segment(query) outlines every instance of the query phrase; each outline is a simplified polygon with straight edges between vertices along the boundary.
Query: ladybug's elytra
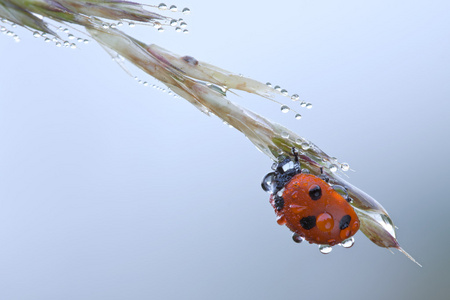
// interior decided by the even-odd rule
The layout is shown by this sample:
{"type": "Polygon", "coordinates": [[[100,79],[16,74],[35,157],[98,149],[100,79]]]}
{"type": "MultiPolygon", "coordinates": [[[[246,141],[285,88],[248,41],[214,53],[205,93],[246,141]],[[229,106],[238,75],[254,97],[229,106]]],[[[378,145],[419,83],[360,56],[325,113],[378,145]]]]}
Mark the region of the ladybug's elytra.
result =
{"type": "Polygon", "coordinates": [[[262,183],[263,189],[271,194],[270,201],[278,217],[278,224],[287,226],[294,233],[293,240],[299,243],[304,239],[311,243],[331,246],[342,243],[343,246],[350,246],[354,243],[352,236],[359,230],[360,222],[353,208],[349,203],[351,199],[345,193],[346,189],[341,186],[330,186],[328,182],[329,178],[323,174],[317,176],[310,174],[306,169],[302,171],[298,158],[298,154],[293,148],[294,160],[287,158],[274,165],[274,171],[266,175],[262,183]],[[337,192],[344,192],[344,196],[337,192]]]}

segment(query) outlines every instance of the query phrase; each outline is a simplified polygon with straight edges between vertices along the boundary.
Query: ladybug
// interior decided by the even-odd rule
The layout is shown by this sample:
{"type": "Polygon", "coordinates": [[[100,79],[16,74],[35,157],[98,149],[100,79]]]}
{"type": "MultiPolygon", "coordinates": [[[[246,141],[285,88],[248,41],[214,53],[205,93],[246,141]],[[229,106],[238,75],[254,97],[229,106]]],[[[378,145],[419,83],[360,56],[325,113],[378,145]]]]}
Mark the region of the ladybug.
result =
{"type": "Polygon", "coordinates": [[[274,172],[268,173],[262,181],[262,188],[271,194],[270,201],[278,217],[277,221],[279,225],[285,225],[294,233],[293,237],[294,241],[299,242],[305,240],[310,243],[319,244],[323,248],[328,247],[329,251],[321,251],[328,254],[332,246],[339,244],[350,248],[353,244],[353,235],[359,230],[360,222],[354,210],[350,204],[351,200],[344,187],[338,185],[330,186],[328,177],[324,174],[317,176],[310,174],[308,170],[302,170],[298,158],[298,152],[293,148],[294,162],[289,158],[280,158],[280,162],[273,165],[274,172]]]}

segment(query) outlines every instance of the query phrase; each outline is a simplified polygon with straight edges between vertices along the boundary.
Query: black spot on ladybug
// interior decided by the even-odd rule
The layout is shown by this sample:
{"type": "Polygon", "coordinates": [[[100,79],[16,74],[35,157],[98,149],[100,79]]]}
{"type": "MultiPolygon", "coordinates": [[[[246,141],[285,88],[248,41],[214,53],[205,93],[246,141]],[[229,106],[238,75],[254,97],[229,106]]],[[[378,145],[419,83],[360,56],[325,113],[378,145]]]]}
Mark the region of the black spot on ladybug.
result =
{"type": "Polygon", "coordinates": [[[279,196],[275,196],[274,203],[275,207],[277,210],[278,211],[282,210],[284,206],[284,200],[283,198],[279,196]]]}
{"type": "Polygon", "coordinates": [[[342,217],[339,223],[339,227],[341,231],[342,230],[348,227],[350,223],[351,220],[351,216],[350,215],[346,215],[342,217]]]}
{"type": "Polygon", "coordinates": [[[316,225],[316,217],[314,216],[307,216],[309,217],[305,217],[300,220],[300,224],[305,230],[309,230],[315,227],[316,225]]]}
{"type": "Polygon", "coordinates": [[[309,189],[309,195],[312,200],[316,201],[320,199],[322,195],[322,192],[320,187],[321,186],[315,185],[309,189]]]}

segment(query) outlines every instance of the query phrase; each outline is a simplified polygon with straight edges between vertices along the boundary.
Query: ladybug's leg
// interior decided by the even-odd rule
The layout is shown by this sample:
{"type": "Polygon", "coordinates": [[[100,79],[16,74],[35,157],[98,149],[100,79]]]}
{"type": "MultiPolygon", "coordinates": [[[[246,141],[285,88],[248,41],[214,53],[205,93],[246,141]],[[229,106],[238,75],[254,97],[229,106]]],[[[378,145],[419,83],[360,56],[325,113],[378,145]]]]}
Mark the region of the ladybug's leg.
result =
{"type": "Polygon", "coordinates": [[[328,183],[330,179],[325,173],[324,175],[323,168],[324,167],[320,167],[321,173],[318,177],[328,183]]]}

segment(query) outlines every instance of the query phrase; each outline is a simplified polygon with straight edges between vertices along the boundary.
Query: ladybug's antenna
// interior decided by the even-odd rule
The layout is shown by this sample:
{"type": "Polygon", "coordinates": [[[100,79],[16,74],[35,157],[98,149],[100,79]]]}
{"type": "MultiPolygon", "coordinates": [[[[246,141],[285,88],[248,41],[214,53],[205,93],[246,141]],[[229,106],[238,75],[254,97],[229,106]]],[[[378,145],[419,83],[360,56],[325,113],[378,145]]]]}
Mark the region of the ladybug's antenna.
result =
{"type": "Polygon", "coordinates": [[[294,157],[294,159],[295,163],[299,163],[298,152],[296,148],[294,147],[292,147],[292,150],[291,150],[294,157]]]}

